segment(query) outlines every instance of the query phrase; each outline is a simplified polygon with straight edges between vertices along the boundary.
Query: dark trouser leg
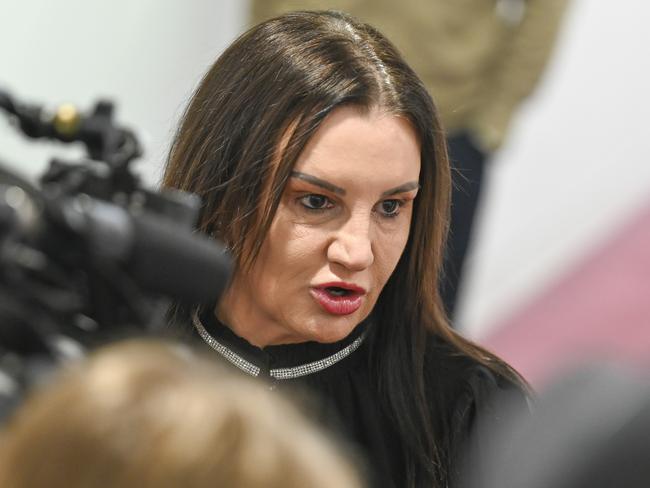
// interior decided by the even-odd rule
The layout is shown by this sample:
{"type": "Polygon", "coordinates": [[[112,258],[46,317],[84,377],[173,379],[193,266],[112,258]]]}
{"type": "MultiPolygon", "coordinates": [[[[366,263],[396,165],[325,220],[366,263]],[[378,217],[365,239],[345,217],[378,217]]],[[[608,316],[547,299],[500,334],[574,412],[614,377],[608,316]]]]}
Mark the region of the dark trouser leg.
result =
{"type": "Polygon", "coordinates": [[[441,293],[443,302],[449,317],[453,319],[459,287],[466,256],[470,243],[475,214],[479,199],[486,155],[476,148],[469,137],[464,133],[448,137],[448,146],[452,172],[452,199],[450,229],[447,247],[445,254],[443,276],[441,282],[441,293]]]}

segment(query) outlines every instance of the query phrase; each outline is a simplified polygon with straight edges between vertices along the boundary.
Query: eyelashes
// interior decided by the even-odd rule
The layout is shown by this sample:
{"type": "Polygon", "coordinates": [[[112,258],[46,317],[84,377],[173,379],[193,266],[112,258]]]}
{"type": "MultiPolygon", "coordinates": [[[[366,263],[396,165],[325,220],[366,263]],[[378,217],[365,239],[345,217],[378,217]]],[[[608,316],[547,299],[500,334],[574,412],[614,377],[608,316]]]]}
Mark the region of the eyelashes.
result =
{"type": "Polygon", "coordinates": [[[298,199],[299,203],[306,209],[310,211],[315,211],[320,212],[334,207],[334,203],[330,199],[323,195],[315,194],[308,194],[303,196],[298,199]]]}
{"type": "MultiPolygon", "coordinates": [[[[321,214],[334,209],[338,205],[326,196],[319,194],[306,194],[297,199],[298,204],[308,212],[316,214],[321,214]]],[[[408,201],[404,199],[386,199],[377,203],[373,209],[373,211],[377,212],[382,218],[389,219],[395,218],[399,215],[401,210],[408,201]]]]}
{"type": "Polygon", "coordinates": [[[405,202],[404,200],[396,199],[390,199],[382,201],[378,204],[380,208],[383,216],[391,218],[398,215],[405,202]]]}

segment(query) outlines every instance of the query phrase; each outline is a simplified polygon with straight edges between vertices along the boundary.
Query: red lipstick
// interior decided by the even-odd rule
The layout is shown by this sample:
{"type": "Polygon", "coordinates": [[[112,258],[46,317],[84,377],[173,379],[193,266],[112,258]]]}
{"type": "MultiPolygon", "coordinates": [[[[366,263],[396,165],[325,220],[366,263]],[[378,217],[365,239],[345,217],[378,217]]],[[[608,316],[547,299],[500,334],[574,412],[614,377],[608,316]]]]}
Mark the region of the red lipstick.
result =
{"type": "Polygon", "coordinates": [[[310,292],[319,305],[327,312],[334,315],[349,315],[359,309],[363,301],[366,290],[356,285],[344,282],[332,282],[321,284],[310,289],[310,292]]]}

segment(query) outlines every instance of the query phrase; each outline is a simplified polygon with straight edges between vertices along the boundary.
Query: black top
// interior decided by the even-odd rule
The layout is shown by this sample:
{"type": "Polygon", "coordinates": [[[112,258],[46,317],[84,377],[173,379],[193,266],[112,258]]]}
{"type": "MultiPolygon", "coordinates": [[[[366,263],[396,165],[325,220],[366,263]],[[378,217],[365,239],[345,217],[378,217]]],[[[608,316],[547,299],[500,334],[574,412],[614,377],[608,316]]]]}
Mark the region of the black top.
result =
{"type": "MultiPolygon", "coordinates": [[[[201,314],[199,329],[203,326],[203,340],[208,344],[214,338],[219,345],[227,348],[226,358],[235,368],[244,369],[254,364],[259,370],[257,377],[269,382],[270,389],[290,392],[307,391],[317,401],[309,403],[316,418],[341,438],[345,440],[365,458],[370,486],[401,487],[405,478],[402,442],[382,404],[374,381],[370,376],[368,341],[363,339],[371,332],[371,325],[362,322],[347,338],[335,343],[325,344],[315,342],[268,346],[261,349],[252,345],[216,320],[212,313],[201,314]],[[292,379],[276,379],[279,371],[302,374],[306,370],[297,366],[313,364],[312,369],[324,369],[292,379]],[[242,359],[249,364],[242,367],[242,359]]],[[[505,401],[527,408],[526,395],[508,380],[499,377],[472,358],[460,354],[438,338],[431,335],[425,359],[426,390],[437,393],[428,397],[439,399],[438,404],[431,406],[435,421],[434,432],[443,432],[448,445],[443,446],[449,454],[449,487],[455,487],[460,468],[460,457],[471,440],[479,452],[490,448],[489,440],[480,434],[486,425],[490,428],[504,420],[502,407],[505,401]]]]}

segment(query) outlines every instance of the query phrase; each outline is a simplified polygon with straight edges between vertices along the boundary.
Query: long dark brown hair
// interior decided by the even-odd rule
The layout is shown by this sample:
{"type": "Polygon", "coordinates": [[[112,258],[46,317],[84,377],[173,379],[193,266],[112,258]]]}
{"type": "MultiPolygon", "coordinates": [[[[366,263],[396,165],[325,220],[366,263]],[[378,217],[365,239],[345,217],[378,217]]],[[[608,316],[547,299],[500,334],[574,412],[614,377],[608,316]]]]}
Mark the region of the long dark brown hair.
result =
{"type": "Polygon", "coordinates": [[[198,229],[223,241],[232,249],[238,269],[245,269],[255,260],[272,220],[296,159],[323,120],[336,108],[350,104],[364,111],[375,107],[409,120],[418,134],[421,150],[420,191],[415,201],[408,243],[396,268],[382,292],[374,309],[376,320],[369,346],[378,389],[383,395],[386,410],[394,420],[406,451],[406,486],[445,486],[447,455],[430,419],[431,400],[425,393],[424,368],[425,345],[431,332],[453,349],[480,362],[498,374],[519,382],[517,374],[498,358],[454,333],[447,323],[437,288],[448,221],[450,190],[450,174],[444,135],[434,104],[423,84],[390,42],[375,29],[340,12],[294,12],[263,22],[243,34],[221,55],[205,75],[188,106],[170,153],[163,185],[196,193],[204,199],[198,229]]]}

